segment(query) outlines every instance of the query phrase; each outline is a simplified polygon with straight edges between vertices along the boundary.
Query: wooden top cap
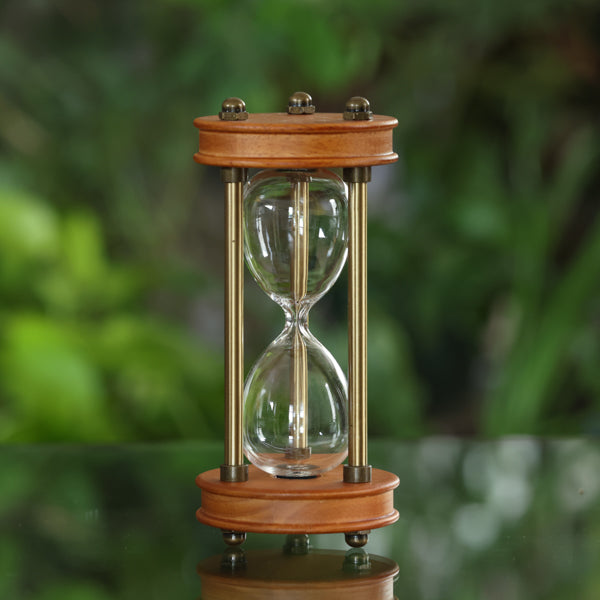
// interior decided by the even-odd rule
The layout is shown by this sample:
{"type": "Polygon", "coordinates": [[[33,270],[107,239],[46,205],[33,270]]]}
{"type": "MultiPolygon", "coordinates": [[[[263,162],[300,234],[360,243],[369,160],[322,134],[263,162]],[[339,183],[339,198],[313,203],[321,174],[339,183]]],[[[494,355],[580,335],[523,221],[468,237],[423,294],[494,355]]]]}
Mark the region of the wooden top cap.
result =
{"type": "Polygon", "coordinates": [[[392,130],[399,124],[394,117],[374,115],[371,120],[345,120],[343,113],[292,114],[282,113],[250,113],[246,120],[222,120],[217,116],[200,117],[193,121],[199,132],[199,150],[194,156],[195,161],[202,164],[224,167],[270,168],[360,167],[380,165],[395,162],[399,156],[394,152],[392,130]]]}

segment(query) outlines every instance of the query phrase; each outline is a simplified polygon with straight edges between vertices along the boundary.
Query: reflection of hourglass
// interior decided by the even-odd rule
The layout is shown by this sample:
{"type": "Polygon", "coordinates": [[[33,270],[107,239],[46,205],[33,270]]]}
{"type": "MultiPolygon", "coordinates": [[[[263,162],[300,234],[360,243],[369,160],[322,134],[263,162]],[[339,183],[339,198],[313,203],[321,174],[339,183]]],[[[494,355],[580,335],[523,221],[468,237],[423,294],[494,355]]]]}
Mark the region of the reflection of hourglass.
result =
{"type": "Polygon", "coordinates": [[[393,489],[399,484],[396,475],[372,468],[367,461],[366,294],[366,189],[373,165],[387,164],[398,159],[392,148],[392,132],[397,119],[372,114],[365,98],[351,97],[343,114],[316,113],[309,94],[298,92],[290,98],[288,113],[249,114],[240,98],[227,99],[219,116],[201,117],[194,121],[201,137],[196,162],[220,167],[225,187],[225,263],[226,267],[225,320],[225,461],[221,467],[198,475],[197,483],[202,490],[202,507],[196,512],[199,521],[222,529],[227,544],[242,543],[246,532],[285,533],[345,533],[349,545],[363,546],[371,529],[391,524],[399,517],[393,506],[393,489]],[[251,368],[243,389],[243,262],[244,240],[247,265],[261,288],[284,309],[285,327],[251,368]],[[348,276],[349,361],[348,383],[334,359],[308,330],[308,310],[334,284],[349,253],[348,276]],[[265,169],[245,183],[248,168],[265,169]],[[343,168],[343,180],[327,168],[343,168]],[[244,465],[244,452],[252,464],[244,465]],[[347,454],[348,464],[340,466],[347,454]]]}
{"type": "Polygon", "coordinates": [[[346,381],[341,369],[329,353],[308,330],[308,313],[311,307],[335,282],[344,264],[347,247],[347,202],[343,181],[333,173],[325,170],[260,171],[250,182],[244,195],[244,214],[247,263],[256,280],[267,294],[282,306],[286,320],[285,328],[266,350],[253,367],[246,381],[244,407],[244,451],[251,462],[269,473],[282,477],[310,477],[318,475],[340,464],[347,454],[346,381]]]}
{"type": "Polygon", "coordinates": [[[333,598],[350,597],[354,600],[395,600],[394,583],[398,576],[399,568],[395,561],[381,556],[369,555],[362,549],[345,552],[330,550],[311,550],[309,540],[301,539],[308,536],[288,536],[283,551],[271,550],[251,550],[246,553],[239,548],[229,548],[223,556],[211,556],[197,565],[197,572],[201,580],[202,600],[222,600],[226,598],[245,600],[269,599],[274,600],[329,600],[333,598]]]}

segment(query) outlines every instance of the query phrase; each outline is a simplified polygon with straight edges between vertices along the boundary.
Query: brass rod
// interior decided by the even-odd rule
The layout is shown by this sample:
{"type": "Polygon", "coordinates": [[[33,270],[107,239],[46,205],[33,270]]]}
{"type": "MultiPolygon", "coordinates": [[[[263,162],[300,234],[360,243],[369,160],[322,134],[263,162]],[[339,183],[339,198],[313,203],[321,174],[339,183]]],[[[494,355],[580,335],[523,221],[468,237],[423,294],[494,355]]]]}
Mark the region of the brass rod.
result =
{"type": "Polygon", "coordinates": [[[367,182],[350,182],[349,187],[349,260],[348,268],[349,290],[348,305],[349,319],[349,371],[348,375],[349,411],[349,433],[348,464],[353,467],[368,466],[367,449],[367,182]]]}
{"type": "Polygon", "coordinates": [[[307,355],[306,345],[300,331],[299,316],[303,300],[307,293],[308,273],[308,237],[309,215],[309,188],[308,181],[299,178],[294,184],[293,193],[294,210],[293,221],[293,255],[291,263],[291,273],[292,295],[295,311],[295,329],[292,350],[292,366],[291,395],[294,416],[292,426],[292,447],[296,449],[305,449],[307,445],[307,396],[308,392],[307,355]]]}
{"type": "Polygon", "coordinates": [[[243,358],[243,289],[244,275],[243,271],[242,182],[225,182],[225,197],[226,201],[225,212],[225,327],[225,465],[232,466],[243,465],[242,424],[244,363],[243,358]]]}
{"type": "Polygon", "coordinates": [[[294,209],[293,233],[294,237],[292,268],[292,295],[297,311],[307,292],[308,264],[308,210],[309,192],[308,181],[299,180],[294,183],[293,193],[294,209]]]}
{"type": "Polygon", "coordinates": [[[292,439],[292,447],[298,449],[303,449],[307,447],[307,433],[306,429],[307,413],[307,356],[305,343],[297,326],[294,333],[293,346],[292,350],[293,354],[292,395],[293,410],[292,439]]]}

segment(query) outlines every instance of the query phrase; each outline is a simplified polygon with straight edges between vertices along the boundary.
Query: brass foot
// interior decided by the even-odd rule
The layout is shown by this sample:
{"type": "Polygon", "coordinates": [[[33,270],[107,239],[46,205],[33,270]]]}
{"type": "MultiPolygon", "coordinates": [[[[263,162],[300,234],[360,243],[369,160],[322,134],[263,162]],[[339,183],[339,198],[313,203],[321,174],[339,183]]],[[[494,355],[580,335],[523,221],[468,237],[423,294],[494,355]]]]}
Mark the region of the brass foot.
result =
{"type": "Polygon", "coordinates": [[[223,539],[226,544],[230,546],[236,546],[242,544],[246,538],[246,533],[242,532],[227,530],[222,530],[223,539]]]}
{"type": "Polygon", "coordinates": [[[345,540],[348,545],[354,548],[359,548],[367,544],[368,540],[368,535],[371,531],[358,531],[356,532],[350,532],[345,534],[345,540]]]}

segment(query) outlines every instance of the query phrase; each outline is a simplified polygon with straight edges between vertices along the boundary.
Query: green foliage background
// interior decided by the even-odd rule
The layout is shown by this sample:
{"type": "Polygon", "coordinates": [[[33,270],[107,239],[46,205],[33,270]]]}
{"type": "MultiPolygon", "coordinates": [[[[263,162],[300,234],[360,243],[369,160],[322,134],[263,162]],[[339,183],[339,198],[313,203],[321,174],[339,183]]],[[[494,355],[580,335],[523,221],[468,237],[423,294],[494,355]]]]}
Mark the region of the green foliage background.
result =
{"type": "MultiPolygon", "coordinates": [[[[319,111],[340,111],[351,94],[367,95],[376,112],[397,116],[398,166],[376,169],[370,191],[370,427],[373,434],[406,437],[430,432],[572,434],[600,430],[600,221],[598,217],[600,126],[600,9],[594,0],[460,1],[263,0],[259,1],[176,0],[119,2],[6,0],[0,7],[0,440],[6,442],[70,440],[101,441],[220,437],[222,430],[222,192],[217,170],[193,165],[196,137],[192,118],[217,112],[225,96],[242,96],[250,111],[282,111],[291,92],[301,89],[311,92],[319,111]]],[[[280,312],[247,277],[246,368],[282,326],[280,312]]],[[[311,314],[311,327],[344,365],[346,289],[342,280],[311,314]]]]}

